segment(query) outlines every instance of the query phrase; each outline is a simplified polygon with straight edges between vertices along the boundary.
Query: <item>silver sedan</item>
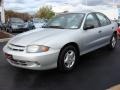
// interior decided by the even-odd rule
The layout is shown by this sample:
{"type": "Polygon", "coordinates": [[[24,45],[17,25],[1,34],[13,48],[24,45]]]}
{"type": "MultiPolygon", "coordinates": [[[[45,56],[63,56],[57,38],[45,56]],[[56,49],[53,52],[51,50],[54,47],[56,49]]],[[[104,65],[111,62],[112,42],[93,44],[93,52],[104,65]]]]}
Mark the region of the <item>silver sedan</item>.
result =
{"type": "Polygon", "coordinates": [[[7,43],[3,49],[4,52],[7,60],[13,66],[27,69],[38,70],[43,70],[57,68],[62,71],[71,71],[75,67],[78,60],[79,55],[82,55],[95,50],[104,46],[108,46],[112,51],[115,48],[117,40],[116,32],[117,28],[118,27],[116,23],[112,23],[104,14],[98,12],[84,11],[83,12],[77,13],[69,13],[58,15],[49,21],[43,28],[30,31],[20,34],[14,37],[7,43]]]}

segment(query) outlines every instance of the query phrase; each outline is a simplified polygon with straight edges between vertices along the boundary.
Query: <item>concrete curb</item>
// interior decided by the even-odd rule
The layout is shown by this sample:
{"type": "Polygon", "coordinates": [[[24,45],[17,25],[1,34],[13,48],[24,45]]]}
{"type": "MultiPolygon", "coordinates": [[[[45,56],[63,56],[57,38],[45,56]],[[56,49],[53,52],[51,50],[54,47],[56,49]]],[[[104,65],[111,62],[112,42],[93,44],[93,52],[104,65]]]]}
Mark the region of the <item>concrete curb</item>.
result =
{"type": "Polygon", "coordinates": [[[10,37],[11,37],[15,36],[7,32],[3,31],[4,33],[10,35],[10,37]]]}
{"type": "Polygon", "coordinates": [[[6,42],[10,40],[12,38],[3,38],[5,39],[0,39],[0,43],[6,42]]]}

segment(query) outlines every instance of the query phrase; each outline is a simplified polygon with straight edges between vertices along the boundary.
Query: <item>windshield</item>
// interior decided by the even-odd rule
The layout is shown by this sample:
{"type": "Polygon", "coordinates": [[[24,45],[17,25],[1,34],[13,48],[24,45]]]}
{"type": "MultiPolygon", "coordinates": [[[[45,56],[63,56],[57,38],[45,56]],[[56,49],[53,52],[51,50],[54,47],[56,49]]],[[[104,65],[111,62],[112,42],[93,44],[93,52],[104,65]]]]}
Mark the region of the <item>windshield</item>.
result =
{"type": "Polygon", "coordinates": [[[33,23],[44,23],[44,20],[38,18],[34,18],[36,19],[33,19],[33,23]]]}
{"type": "Polygon", "coordinates": [[[13,23],[23,23],[25,22],[21,19],[17,18],[12,18],[11,21],[13,23]]]}
{"type": "Polygon", "coordinates": [[[65,14],[59,15],[55,17],[49,21],[48,21],[47,25],[43,28],[54,28],[67,29],[78,29],[81,25],[83,19],[85,15],[81,13],[68,13],[70,14],[65,14]]]}

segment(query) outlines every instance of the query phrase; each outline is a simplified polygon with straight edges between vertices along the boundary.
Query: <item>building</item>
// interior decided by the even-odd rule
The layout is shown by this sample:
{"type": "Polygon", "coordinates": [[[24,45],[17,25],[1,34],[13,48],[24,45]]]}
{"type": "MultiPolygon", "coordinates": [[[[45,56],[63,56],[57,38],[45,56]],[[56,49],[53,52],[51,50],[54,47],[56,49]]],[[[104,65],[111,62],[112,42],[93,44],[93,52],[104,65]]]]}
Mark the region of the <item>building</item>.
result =
{"type": "Polygon", "coordinates": [[[119,17],[120,20],[120,4],[118,5],[117,5],[119,17]]]}
{"type": "Polygon", "coordinates": [[[5,14],[4,5],[4,1],[2,0],[0,0],[0,21],[3,23],[5,23],[5,14]]]}

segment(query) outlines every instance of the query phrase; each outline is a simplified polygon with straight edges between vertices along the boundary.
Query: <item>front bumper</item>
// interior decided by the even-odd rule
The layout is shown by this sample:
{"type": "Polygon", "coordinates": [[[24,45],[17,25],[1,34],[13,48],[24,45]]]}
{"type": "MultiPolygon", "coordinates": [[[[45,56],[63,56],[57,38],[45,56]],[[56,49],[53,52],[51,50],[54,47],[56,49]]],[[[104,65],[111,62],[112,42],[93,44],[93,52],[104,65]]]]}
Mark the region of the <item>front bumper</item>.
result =
{"type": "Polygon", "coordinates": [[[13,28],[13,32],[22,32],[30,30],[27,28],[16,28],[18,29],[13,28]]]}
{"type": "Polygon", "coordinates": [[[6,45],[3,49],[4,53],[11,55],[12,55],[13,60],[12,58],[12,60],[8,59],[6,60],[13,66],[27,69],[38,70],[45,70],[52,69],[57,67],[57,63],[59,52],[59,50],[55,50],[49,51],[45,53],[29,53],[23,52],[13,51],[8,48],[7,47],[6,45]]]}

